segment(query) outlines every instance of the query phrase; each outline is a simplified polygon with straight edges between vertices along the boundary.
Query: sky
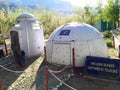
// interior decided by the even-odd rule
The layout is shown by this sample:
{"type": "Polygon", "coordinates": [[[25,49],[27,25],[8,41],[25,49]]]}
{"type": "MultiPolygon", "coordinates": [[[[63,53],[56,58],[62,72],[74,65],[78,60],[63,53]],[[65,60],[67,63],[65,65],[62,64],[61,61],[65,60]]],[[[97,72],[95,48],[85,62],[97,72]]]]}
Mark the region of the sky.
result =
{"type": "MultiPolygon", "coordinates": [[[[96,7],[99,0],[64,0],[65,1],[69,1],[72,5],[76,6],[83,7],[87,5],[88,7],[88,5],[94,7],[96,7]]],[[[100,0],[102,2],[103,6],[107,4],[106,0],[100,0]]]]}

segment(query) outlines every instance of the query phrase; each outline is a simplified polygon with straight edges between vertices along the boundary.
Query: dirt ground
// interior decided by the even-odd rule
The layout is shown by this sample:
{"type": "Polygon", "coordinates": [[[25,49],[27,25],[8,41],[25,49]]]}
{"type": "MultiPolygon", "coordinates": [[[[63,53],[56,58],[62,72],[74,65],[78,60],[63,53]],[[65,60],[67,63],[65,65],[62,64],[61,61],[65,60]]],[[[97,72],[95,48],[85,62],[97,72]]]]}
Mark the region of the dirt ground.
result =
{"type": "MultiPolygon", "coordinates": [[[[9,69],[16,71],[25,71],[22,73],[15,73],[5,70],[4,69],[0,67],[0,79],[2,82],[3,90],[44,90],[45,88],[44,84],[45,78],[45,69],[46,65],[52,70],[58,71],[64,68],[66,66],[60,66],[54,65],[47,63],[43,62],[44,58],[43,56],[38,57],[34,57],[26,61],[26,66],[22,68],[21,68],[17,65],[16,64],[13,57],[12,56],[8,56],[4,58],[1,58],[0,61],[0,65],[2,65],[9,69]]],[[[71,68],[65,68],[64,70],[57,74],[55,74],[55,75],[67,84],[76,89],[71,89],[60,83],[60,81],[59,81],[49,73],[49,90],[120,90],[120,83],[118,82],[104,81],[95,79],[85,78],[83,74],[77,74],[73,73],[71,68]]],[[[110,51],[113,51],[113,49],[110,49],[110,51]]],[[[114,57],[114,54],[113,55],[114,57]]]]}
{"type": "MultiPolygon", "coordinates": [[[[94,79],[89,79],[82,77],[84,76],[77,75],[72,76],[68,81],[67,79],[66,83],[73,87],[77,90],[120,90],[120,84],[119,86],[120,82],[119,83],[111,82],[113,81],[109,82],[111,81],[105,81],[94,79]]],[[[63,85],[57,90],[73,90],[69,88],[64,85],[63,85]]]]}
{"type": "MultiPolygon", "coordinates": [[[[8,71],[2,68],[0,68],[0,79],[2,82],[3,90],[44,90],[45,73],[46,64],[49,68],[49,69],[54,70],[60,70],[65,66],[57,66],[47,63],[43,62],[43,56],[37,57],[32,58],[27,61],[26,62],[26,66],[22,68],[21,68],[17,65],[16,64],[14,61],[13,57],[9,56],[1,59],[0,60],[0,65],[2,65],[11,70],[18,71],[25,71],[22,73],[17,73],[16,71],[16,73],[8,71]],[[12,64],[9,64],[10,63],[12,64]]],[[[49,72],[49,90],[51,90],[59,84],[59,80],[58,82],[49,72]]],[[[64,72],[60,73],[61,74],[56,74],[61,80],[65,80],[68,76],[69,71],[70,71],[69,69],[65,69],[64,72]]]]}
{"type": "MultiPolygon", "coordinates": [[[[8,69],[15,71],[19,71],[17,72],[13,72],[6,70],[2,68],[0,68],[0,79],[2,82],[2,84],[3,90],[15,90],[11,88],[14,87],[16,87],[16,85],[23,81],[27,78],[31,76],[32,72],[34,73],[37,72],[37,71],[43,60],[43,57],[34,57],[29,59],[29,61],[26,61],[26,66],[22,68],[19,67],[14,60],[15,59],[11,56],[7,56],[7,57],[0,59],[0,65],[2,65],[8,69]],[[22,74],[21,71],[24,71],[22,74]]],[[[20,90],[22,89],[17,89],[20,90]]]]}

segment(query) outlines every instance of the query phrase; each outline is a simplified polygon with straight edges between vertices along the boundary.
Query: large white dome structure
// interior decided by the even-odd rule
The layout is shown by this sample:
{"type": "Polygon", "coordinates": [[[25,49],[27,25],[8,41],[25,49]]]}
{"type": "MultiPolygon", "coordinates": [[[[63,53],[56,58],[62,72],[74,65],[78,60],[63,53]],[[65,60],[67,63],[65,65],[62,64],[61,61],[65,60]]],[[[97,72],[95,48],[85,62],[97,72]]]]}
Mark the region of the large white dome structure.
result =
{"type": "Polygon", "coordinates": [[[11,49],[12,47],[13,55],[16,51],[20,52],[18,51],[22,50],[24,51],[27,58],[33,57],[39,55],[43,53],[44,49],[44,37],[42,25],[40,23],[33,15],[26,13],[25,14],[21,14],[18,16],[13,24],[13,25],[10,31],[11,45],[11,49]]]}
{"type": "Polygon", "coordinates": [[[54,30],[50,36],[46,45],[46,60],[51,63],[66,65],[72,65],[73,63],[73,58],[75,62],[75,67],[84,67],[86,56],[93,56],[104,57],[108,57],[107,48],[106,43],[105,43],[103,38],[100,32],[95,28],[87,24],[76,22],[72,23],[69,23],[61,26],[55,30],[54,30]]]}

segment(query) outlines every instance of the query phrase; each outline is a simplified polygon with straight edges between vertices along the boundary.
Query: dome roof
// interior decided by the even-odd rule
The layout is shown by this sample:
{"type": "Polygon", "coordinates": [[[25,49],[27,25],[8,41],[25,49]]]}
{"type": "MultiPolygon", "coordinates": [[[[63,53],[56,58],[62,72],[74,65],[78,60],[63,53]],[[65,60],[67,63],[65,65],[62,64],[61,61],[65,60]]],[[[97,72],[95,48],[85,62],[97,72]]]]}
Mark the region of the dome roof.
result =
{"type": "Polygon", "coordinates": [[[27,19],[34,18],[35,18],[34,15],[27,13],[23,14],[21,14],[16,18],[19,19],[26,19],[29,18],[27,19]]]}
{"type": "Polygon", "coordinates": [[[84,23],[74,22],[70,23],[69,23],[61,26],[55,30],[53,32],[49,38],[48,41],[78,41],[81,40],[79,41],[84,40],[92,40],[102,38],[102,36],[100,32],[95,28],[94,27],[84,23]]]}

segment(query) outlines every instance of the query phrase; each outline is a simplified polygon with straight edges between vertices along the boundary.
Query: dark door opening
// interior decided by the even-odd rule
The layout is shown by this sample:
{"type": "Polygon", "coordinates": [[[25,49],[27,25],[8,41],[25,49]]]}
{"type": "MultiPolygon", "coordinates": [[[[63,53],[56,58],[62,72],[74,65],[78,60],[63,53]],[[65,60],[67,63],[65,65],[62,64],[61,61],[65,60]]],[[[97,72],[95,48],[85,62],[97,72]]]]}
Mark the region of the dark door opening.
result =
{"type": "Polygon", "coordinates": [[[16,31],[12,31],[10,32],[11,40],[11,48],[13,52],[13,54],[15,58],[16,62],[19,58],[20,46],[19,41],[18,32],[16,31]]]}

